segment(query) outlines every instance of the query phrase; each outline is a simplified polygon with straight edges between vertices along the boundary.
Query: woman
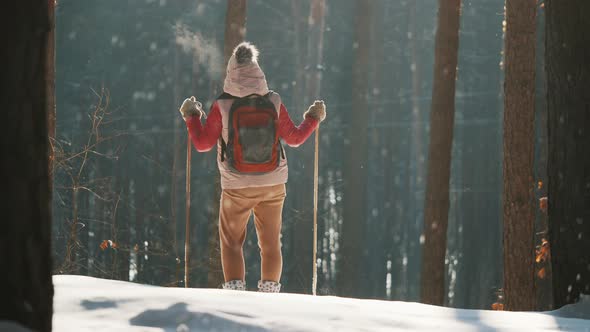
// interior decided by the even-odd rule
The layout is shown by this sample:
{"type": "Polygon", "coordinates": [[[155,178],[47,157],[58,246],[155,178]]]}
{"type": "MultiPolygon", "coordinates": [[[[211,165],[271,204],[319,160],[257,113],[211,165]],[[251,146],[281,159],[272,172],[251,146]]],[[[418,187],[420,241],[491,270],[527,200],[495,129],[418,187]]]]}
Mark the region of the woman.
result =
{"type": "Polygon", "coordinates": [[[219,230],[222,264],[225,281],[223,289],[246,290],[243,248],[247,225],[251,212],[254,216],[261,256],[261,279],[258,283],[258,290],[264,292],[279,292],[281,285],[282,259],[280,237],[283,205],[286,194],[285,184],[288,178],[287,160],[280,142],[296,147],[303,143],[326,117],[324,101],[317,101],[304,113],[304,120],[298,127],[294,125],[279,95],[269,90],[264,74],[257,62],[258,50],[251,44],[246,42],[236,46],[228,63],[223,95],[213,104],[204,125],[200,122],[204,113],[199,102],[193,97],[185,100],[180,109],[194,146],[200,152],[205,152],[218,145],[218,167],[220,172],[222,192],[220,204],[219,230]],[[259,126],[255,128],[248,119],[267,119],[268,127],[259,126]],[[240,160],[245,154],[265,165],[251,166],[257,162],[240,160]],[[273,114],[264,113],[260,105],[273,110],[273,114]],[[252,137],[272,137],[252,142],[252,137]],[[278,133],[276,140],[272,140],[273,133],[278,133]],[[250,168],[260,166],[257,171],[250,168]],[[235,114],[245,114],[241,117],[235,114]]]}

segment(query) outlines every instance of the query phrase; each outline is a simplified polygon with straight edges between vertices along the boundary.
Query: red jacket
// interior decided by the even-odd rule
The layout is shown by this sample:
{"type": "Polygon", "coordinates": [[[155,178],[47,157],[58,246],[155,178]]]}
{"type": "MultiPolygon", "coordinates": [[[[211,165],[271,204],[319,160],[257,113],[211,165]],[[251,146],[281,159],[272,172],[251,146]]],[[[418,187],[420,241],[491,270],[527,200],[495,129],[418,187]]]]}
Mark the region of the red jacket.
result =
{"type": "MultiPolygon", "coordinates": [[[[197,151],[202,152],[206,152],[212,149],[216,144],[222,133],[222,117],[217,101],[212,106],[204,125],[201,122],[198,116],[193,116],[186,119],[186,124],[193,144],[197,151]]],[[[288,146],[296,147],[302,144],[311,135],[318,125],[318,120],[308,117],[298,126],[295,126],[289,115],[285,106],[281,103],[280,107],[278,128],[279,132],[279,136],[288,146]]]]}

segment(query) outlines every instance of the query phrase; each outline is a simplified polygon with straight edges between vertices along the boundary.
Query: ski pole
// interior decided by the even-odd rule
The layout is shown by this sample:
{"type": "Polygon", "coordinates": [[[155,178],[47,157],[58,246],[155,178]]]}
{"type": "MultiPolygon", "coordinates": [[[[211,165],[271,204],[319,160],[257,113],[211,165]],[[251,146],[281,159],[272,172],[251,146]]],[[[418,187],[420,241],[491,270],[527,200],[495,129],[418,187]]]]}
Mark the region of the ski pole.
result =
{"type": "Polygon", "coordinates": [[[190,250],[190,202],[191,190],[190,186],[191,172],[191,141],[190,136],[187,136],[186,166],[186,192],[185,213],[186,217],[185,224],[185,267],[184,280],[185,288],[189,288],[189,272],[190,250]]]}
{"type": "MultiPolygon", "coordinates": [[[[191,156],[192,151],[190,133],[187,137],[186,166],[186,183],[185,185],[186,189],[185,216],[186,214],[185,229],[185,273],[184,278],[185,288],[189,288],[189,277],[190,255],[190,207],[191,189],[190,185],[191,175],[191,156]]],[[[193,95],[191,98],[192,101],[196,102],[196,109],[200,112],[201,116],[206,117],[202,109],[202,104],[196,100],[193,95]]]]}
{"type": "Polygon", "coordinates": [[[318,199],[318,177],[319,169],[318,165],[319,155],[319,123],[318,127],[315,132],[315,144],[314,167],[314,206],[313,211],[314,215],[313,220],[313,260],[312,293],[314,295],[316,295],[317,281],[317,221],[318,199]]]}

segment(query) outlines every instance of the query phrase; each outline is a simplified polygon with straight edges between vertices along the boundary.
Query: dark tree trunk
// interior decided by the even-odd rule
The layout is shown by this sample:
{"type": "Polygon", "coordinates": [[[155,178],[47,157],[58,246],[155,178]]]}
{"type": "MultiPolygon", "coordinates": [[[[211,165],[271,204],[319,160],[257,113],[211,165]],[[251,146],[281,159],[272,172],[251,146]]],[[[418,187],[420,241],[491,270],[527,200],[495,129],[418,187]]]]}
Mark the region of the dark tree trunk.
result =
{"type": "MultiPolygon", "coordinates": [[[[234,48],[243,41],[246,33],[246,20],[247,0],[228,0],[225,25],[224,46],[224,64],[226,67],[234,48]]],[[[217,174],[216,179],[214,198],[213,216],[214,222],[211,222],[209,228],[209,259],[208,282],[208,287],[213,288],[219,287],[224,281],[223,272],[221,263],[219,238],[218,231],[219,205],[219,199],[221,195],[220,182],[220,178],[217,174]]]]}
{"type": "Polygon", "coordinates": [[[505,38],[504,129],[503,182],[504,186],[503,201],[504,289],[505,309],[516,311],[530,311],[535,309],[534,228],[535,215],[534,204],[534,131],[535,87],[536,9],[537,5],[536,1],[506,1],[506,33],[505,38]]]}
{"type": "Polygon", "coordinates": [[[3,118],[5,125],[0,133],[0,153],[4,156],[0,167],[0,174],[4,192],[9,194],[2,200],[3,228],[0,237],[0,291],[2,297],[0,304],[0,320],[10,320],[40,331],[50,331],[52,324],[52,310],[53,287],[51,277],[51,197],[49,180],[48,137],[47,65],[48,35],[50,28],[49,2],[23,0],[5,3],[3,10],[4,16],[2,27],[3,48],[0,52],[0,60],[4,67],[0,82],[0,98],[3,102],[3,118]]]}
{"type": "MultiPolygon", "coordinates": [[[[294,219],[294,226],[290,236],[283,236],[281,240],[284,250],[284,261],[295,263],[286,265],[282,275],[282,279],[289,282],[285,284],[285,291],[297,293],[311,292],[311,245],[304,245],[311,240],[312,235],[310,227],[312,220],[310,205],[312,200],[309,190],[310,186],[305,178],[305,185],[287,186],[289,199],[285,207],[286,214],[283,216],[283,220],[294,219]]],[[[294,36],[293,43],[292,59],[295,70],[294,76],[295,84],[292,88],[292,99],[291,104],[287,106],[292,114],[303,113],[305,100],[306,48],[306,41],[308,18],[304,12],[304,2],[297,0],[291,0],[291,10],[290,14],[294,36]]],[[[312,165],[303,160],[306,144],[293,152],[289,161],[290,168],[289,172],[291,177],[301,178],[302,184],[304,180],[300,174],[304,174],[307,169],[304,165],[312,165]]]]}
{"type": "MultiPolygon", "coordinates": [[[[547,172],[547,109],[546,86],[545,63],[545,9],[539,5],[537,9],[536,64],[536,80],[537,88],[535,96],[536,100],[535,119],[535,135],[536,139],[535,158],[535,181],[538,185],[536,195],[537,201],[546,196],[547,172]]],[[[537,272],[544,271],[545,277],[535,277],[535,287],[537,295],[536,302],[536,310],[543,311],[551,310],[553,307],[552,291],[551,264],[550,259],[536,263],[537,272]]],[[[535,244],[541,246],[543,239],[547,240],[548,227],[546,211],[537,207],[536,212],[535,239],[535,244]]]]}
{"type": "Polygon", "coordinates": [[[590,11],[590,2],[583,0],[546,0],[545,4],[546,12],[546,58],[548,117],[548,202],[549,232],[551,251],[554,303],[556,308],[578,301],[581,293],[590,294],[590,139],[590,100],[587,95],[590,82],[590,23],[587,16],[590,11]]]}
{"type": "Polygon", "coordinates": [[[337,280],[338,295],[352,297],[358,297],[360,293],[361,279],[361,271],[359,267],[363,259],[365,248],[364,238],[366,221],[367,152],[366,147],[368,141],[367,134],[367,128],[370,111],[367,98],[368,92],[368,75],[370,63],[370,26],[373,2],[358,0],[356,2],[355,42],[352,84],[352,105],[350,117],[348,137],[351,138],[347,148],[348,150],[344,170],[344,207],[342,231],[342,235],[340,243],[341,249],[337,280]]]}
{"type": "Polygon", "coordinates": [[[295,0],[291,0],[291,16],[293,21],[294,37],[294,49],[292,53],[295,66],[295,80],[296,84],[293,88],[294,99],[292,103],[294,106],[296,111],[300,111],[303,109],[305,94],[304,87],[305,89],[305,68],[304,64],[306,47],[304,43],[305,39],[301,37],[304,33],[304,29],[305,25],[301,22],[308,22],[302,14],[303,1],[295,0]]]}
{"type": "Polygon", "coordinates": [[[228,0],[225,23],[224,46],[224,63],[226,66],[230,58],[235,47],[244,40],[246,33],[246,24],[247,2],[246,0],[228,0]]]}
{"type": "Polygon", "coordinates": [[[455,104],[455,85],[459,40],[458,36],[460,21],[461,0],[439,0],[438,26],[435,43],[434,81],[430,122],[431,126],[428,165],[427,186],[425,201],[424,234],[425,240],[423,248],[421,283],[421,302],[443,306],[445,285],[445,260],[449,202],[449,190],[450,170],[455,104]]]}
{"type": "Polygon", "coordinates": [[[312,103],[315,99],[319,98],[322,78],[322,72],[321,68],[323,56],[324,39],[326,0],[311,0],[310,11],[308,21],[308,31],[307,54],[308,61],[307,64],[310,69],[306,76],[306,82],[305,84],[307,92],[305,98],[307,102],[305,106],[312,103]]]}
{"type": "Polygon", "coordinates": [[[55,0],[48,0],[49,10],[49,29],[47,33],[47,41],[46,72],[45,76],[47,108],[47,125],[49,140],[49,163],[50,177],[49,181],[51,193],[53,186],[53,174],[54,152],[53,146],[56,132],[56,108],[55,85],[55,4],[55,0]]]}

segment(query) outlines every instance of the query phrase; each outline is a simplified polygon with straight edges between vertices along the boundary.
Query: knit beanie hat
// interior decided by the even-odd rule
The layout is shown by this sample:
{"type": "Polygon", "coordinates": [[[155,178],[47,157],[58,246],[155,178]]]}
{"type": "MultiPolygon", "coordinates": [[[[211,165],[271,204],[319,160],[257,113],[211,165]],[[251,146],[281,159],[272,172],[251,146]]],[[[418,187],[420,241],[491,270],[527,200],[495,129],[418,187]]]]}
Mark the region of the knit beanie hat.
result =
{"type": "Polygon", "coordinates": [[[224,92],[225,92],[237,97],[243,97],[252,94],[264,95],[269,92],[265,76],[257,62],[259,53],[256,47],[248,42],[243,42],[234,49],[232,55],[228,61],[226,77],[224,83],[224,92]]]}

